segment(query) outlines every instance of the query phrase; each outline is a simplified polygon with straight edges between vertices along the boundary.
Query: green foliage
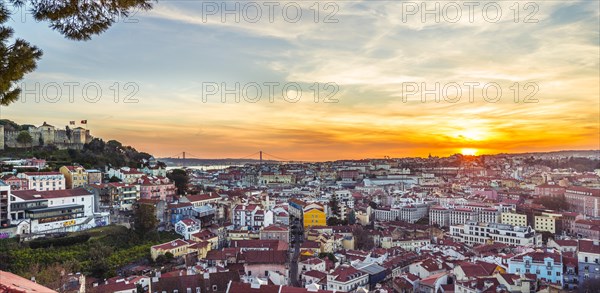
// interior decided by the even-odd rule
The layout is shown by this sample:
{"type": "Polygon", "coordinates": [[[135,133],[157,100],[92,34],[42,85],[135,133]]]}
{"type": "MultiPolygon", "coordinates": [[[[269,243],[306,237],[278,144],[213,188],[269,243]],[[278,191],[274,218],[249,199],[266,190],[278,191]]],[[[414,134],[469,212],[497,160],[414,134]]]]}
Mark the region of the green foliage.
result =
{"type": "Polygon", "coordinates": [[[167,177],[173,181],[177,189],[179,195],[183,195],[186,193],[188,182],[189,184],[189,177],[186,171],[181,169],[174,169],[167,174],[167,177]]]}
{"type": "Polygon", "coordinates": [[[335,216],[339,216],[340,212],[339,204],[336,196],[334,195],[332,195],[330,200],[329,202],[329,206],[333,215],[335,216]]]}
{"type": "MultiPolygon", "coordinates": [[[[111,140],[105,143],[102,139],[94,138],[80,150],[71,149],[65,150],[59,150],[54,146],[35,147],[31,150],[25,149],[15,149],[7,148],[4,150],[0,150],[0,155],[17,158],[35,157],[47,160],[48,164],[51,169],[56,169],[63,165],[69,165],[76,162],[87,168],[101,169],[108,165],[117,168],[126,166],[138,168],[143,159],[148,160],[152,155],[142,152],[138,152],[135,148],[128,146],[123,146],[119,141],[111,140]]],[[[27,131],[22,131],[17,139],[18,142],[24,145],[31,145],[32,138],[27,131]]],[[[4,125],[6,130],[19,129],[23,127],[9,120],[0,120],[0,125],[4,125]]]]}
{"type": "Polygon", "coordinates": [[[557,211],[562,211],[560,210],[568,211],[570,207],[564,196],[552,197],[547,196],[543,197],[540,197],[534,200],[534,203],[542,205],[546,208],[549,209],[557,211]]]}
{"type": "Polygon", "coordinates": [[[348,224],[352,225],[356,224],[356,214],[354,210],[351,210],[348,214],[348,224]]]}
{"type": "Polygon", "coordinates": [[[327,219],[327,225],[330,226],[348,225],[348,220],[340,220],[339,218],[335,217],[331,217],[327,219]]]}
{"type": "Polygon", "coordinates": [[[133,219],[134,217],[134,231],[142,238],[150,239],[148,235],[153,231],[155,231],[157,226],[159,222],[155,215],[155,207],[151,205],[147,204],[135,204],[133,219]]]}
{"type": "Polygon", "coordinates": [[[354,227],[353,231],[353,235],[355,239],[355,249],[362,250],[369,250],[373,248],[374,246],[374,242],[372,237],[368,230],[364,229],[362,226],[358,225],[354,227]]]}
{"type": "Polygon", "coordinates": [[[79,242],[66,246],[52,246],[42,249],[31,249],[31,243],[20,245],[16,239],[0,239],[0,269],[16,273],[26,278],[33,276],[42,284],[54,288],[53,280],[57,278],[57,273],[64,269],[67,273],[80,271],[86,274],[101,278],[114,276],[115,271],[123,266],[142,259],[149,259],[151,246],[180,238],[177,234],[164,232],[156,233],[156,238],[152,240],[143,240],[126,228],[121,226],[105,226],[81,232],[73,233],[66,238],[77,238],[84,235],[90,239],[86,242],[79,242]]]}
{"type": "Polygon", "coordinates": [[[374,201],[369,201],[369,206],[373,209],[377,209],[377,203],[373,202],[374,201]]]}
{"type": "Polygon", "coordinates": [[[80,234],[80,235],[50,239],[37,239],[29,242],[29,247],[33,249],[53,247],[68,246],[74,245],[74,244],[87,242],[91,236],[87,234],[80,234]]]}
{"type": "Polygon", "coordinates": [[[21,131],[18,135],[16,139],[16,141],[20,144],[24,145],[31,144],[33,140],[31,136],[28,131],[21,131]]]}
{"type": "MultiPolygon", "coordinates": [[[[37,0],[30,3],[35,20],[40,21],[49,22],[51,28],[58,31],[68,39],[77,40],[90,40],[93,35],[99,34],[105,31],[116,21],[121,17],[127,17],[135,10],[148,10],[152,8],[151,1],[145,0],[100,1],[67,1],[37,0]]],[[[18,2],[23,2],[23,0],[12,0],[13,3],[18,2]]]]}
{"type": "MultiPolygon", "coordinates": [[[[42,57],[42,51],[23,40],[18,38],[13,40],[13,29],[5,26],[0,26],[0,106],[6,106],[18,100],[21,90],[17,85],[19,81],[23,79],[24,75],[31,72],[36,69],[38,60],[42,57]]],[[[5,23],[10,17],[10,13],[4,2],[0,2],[0,25],[5,23]]]]}
{"type": "MultiPolygon", "coordinates": [[[[0,121],[0,125],[4,126],[4,129],[10,131],[17,131],[22,130],[20,125],[10,120],[6,119],[1,119],[0,121]]],[[[23,130],[25,130],[24,128],[23,130]]]]}
{"type": "Polygon", "coordinates": [[[326,257],[331,261],[335,263],[336,261],[337,263],[337,260],[334,255],[333,253],[319,253],[319,258],[322,259],[326,257]]]}

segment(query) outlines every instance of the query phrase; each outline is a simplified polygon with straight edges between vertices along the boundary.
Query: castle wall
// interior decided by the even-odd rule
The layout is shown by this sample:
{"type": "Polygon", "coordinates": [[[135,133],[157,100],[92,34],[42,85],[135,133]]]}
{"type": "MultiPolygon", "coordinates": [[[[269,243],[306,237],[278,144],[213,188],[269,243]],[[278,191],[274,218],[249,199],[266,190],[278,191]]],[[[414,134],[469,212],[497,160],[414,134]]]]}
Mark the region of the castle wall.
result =
{"type": "Polygon", "coordinates": [[[33,127],[29,127],[28,131],[32,138],[32,144],[22,145],[17,142],[17,138],[20,132],[21,131],[5,131],[3,126],[0,125],[0,149],[4,149],[4,147],[19,148],[26,148],[31,146],[31,145],[35,147],[40,146],[40,136],[44,146],[51,145],[55,146],[59,149],[82,149],[84,144],[90,142],[92,138],[88,130],[72,130],[71,135],[71,139],[69,140],[65,129],[55,129],[54,127],[42,126],[37,128],[33,127]]]}

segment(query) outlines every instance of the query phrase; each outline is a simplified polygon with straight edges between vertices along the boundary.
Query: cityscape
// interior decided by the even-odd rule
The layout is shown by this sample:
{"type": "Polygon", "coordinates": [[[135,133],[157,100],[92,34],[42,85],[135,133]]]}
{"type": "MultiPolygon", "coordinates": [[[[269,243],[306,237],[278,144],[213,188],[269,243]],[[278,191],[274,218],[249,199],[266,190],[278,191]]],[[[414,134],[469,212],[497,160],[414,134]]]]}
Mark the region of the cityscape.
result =
{"type": "Polygon", "coordinates": [[[600,8],[597,1],[292,1],[6,0],[0,2],[0,242],[0,293],[303,293],[503,293],[600,292],[600,8]]]}

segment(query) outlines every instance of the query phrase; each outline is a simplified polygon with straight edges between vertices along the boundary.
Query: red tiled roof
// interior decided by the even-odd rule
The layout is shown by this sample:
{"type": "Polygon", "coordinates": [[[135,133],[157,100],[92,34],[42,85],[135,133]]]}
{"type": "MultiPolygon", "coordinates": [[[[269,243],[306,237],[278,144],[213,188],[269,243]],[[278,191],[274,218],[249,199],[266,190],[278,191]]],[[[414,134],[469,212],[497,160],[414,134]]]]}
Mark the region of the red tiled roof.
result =
{"type": "Polygon", "coordinates": [[[24,172],[23,174],[27,175],[28,176],[39,176],[56,175],[62,175],[62,173],[58,172],[24,172]]]}
{"type": "Polygon", "coordinates": [[[593,240],[579,240],[579,251],[582,252],[596,254],[600,254],[600,249],[599,240],[598,242],[597,240],[595,245],[593,240]]]}
{"type": "Polygon", "coordinates": [[[44,293],[57,293],[55,291],[43,286],[24,278],[9,272],[0,271],[0,292],[24,292],[33,293],[37,292],[44,293]]]}
{"type": "Polygon", "coordinates": [[[87,196],[94,195],[83,188],[74,188],[76,189],[55,190],[47,191],[25,190],[19,190],[11,191],[11,194],[24,200],[48,199],[57,198],[69,197],[80,196],[87,196]],[[39,197],[36,196],[39,195],[39,197]]]}
{"type": "Polygon", "coordinates": [[[184,240],[180,239],[178,239],[165,243],[153,246],[152,247],[152,248],[157,249],[166,250],[183,246],[189,245],[190,243],[184,240]]]}
{"type": "Polygon", "coordinates": [[[363,276],[365,273],[358,270],[351,266],[340,266],[334,270],[330,275],[336,276],[334,277],[335,281],[346,282],[354,279],[357,277],[363,276]]]}
{"type": "Polygon", "coordinates": [[[187,200],[191,202],[198,202],[202,201],[218,199],[221,198],[217,195],[205,194],[198,194],[196,195],[189,195],[187,196],[187,200]]]}
{"type": "Polygon", "coordinates": [[[286,226],[275,224],[273,224],[268,226],[264,228],[263,227],[263,231],[272,232],[282,232],[289,231],[289,228],[286,226]]]}
{"type": "Polygon", "coordinates": [[[303,273],[303,275],[319,279],[320,280],[324,280],[325,278],[326,280],[327,274],[321,271],[311,270],[303,273]]]}
{"type": "Polygon", "coordinates": [[[254,250],[250,250],[242,253],[241,258],[245,260],[246,263],[251,264],[285,264],[287,257],[287,251],[283,250],[277,251],[268,251],[254,250]]]}

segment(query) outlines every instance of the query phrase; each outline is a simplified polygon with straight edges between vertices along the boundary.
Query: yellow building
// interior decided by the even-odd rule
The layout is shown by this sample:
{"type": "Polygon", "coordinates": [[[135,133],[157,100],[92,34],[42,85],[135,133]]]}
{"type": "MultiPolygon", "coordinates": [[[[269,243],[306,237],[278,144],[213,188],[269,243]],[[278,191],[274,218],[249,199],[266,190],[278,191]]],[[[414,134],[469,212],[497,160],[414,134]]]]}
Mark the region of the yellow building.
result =
{"type": "Polygon", "coordinates": [[[88,184],[88,173],[83,167],[79,166],[63,166],[58,170],[65,176],[65,185],[67,189],[71,189],[75,188],[82,187],[88,184]]]}
{"type": "Polygon", "coordinates": [[[520,226],[522,227],[527,226],[527,216],[524,214],[520,214],[508,212],[501,214],[501,223],[504,224],[508,224],[516,226],[520,226]]]}
{"type": "Polygon", "coordinates": [[[535,223],[534,228],[537,232],[546,231],[552,233],[556,233],[556,224],[557,220],[563,215],[559,214],[551,213],[547,212],[543,212],[541,216],[535,216],[534,219],[535,223]]]}
{"type": "Polygon", "coordinates": [[[154,261],[160,255],[164,255],[169,252],[176,258],[182,256],[186,255],[191,252],[189,248],[196,249],[198,247],[193,247],[196,243],[192,241],[186,241],[181,239],[178,239],[165,243],[157,245],[151,247],[151,256],[154,261]]]}
{"type": "Polygon", "coordinates": [[[212,250],[212,246],[210,242],[206,241],[200,241],[193,244],[195,245],[190,246],[189,250],[192,250],[197,249],[198,254],[197,255],[198,259],[205,259],[207,255],[208,252],[212,250]]]}
{"type": "Polygon", "coordinates": [[[319,204],[313,203],[304,207],[303,218],[304,229],[314,226],[326,226],[326,215],[323,206],[319,204]]]}

